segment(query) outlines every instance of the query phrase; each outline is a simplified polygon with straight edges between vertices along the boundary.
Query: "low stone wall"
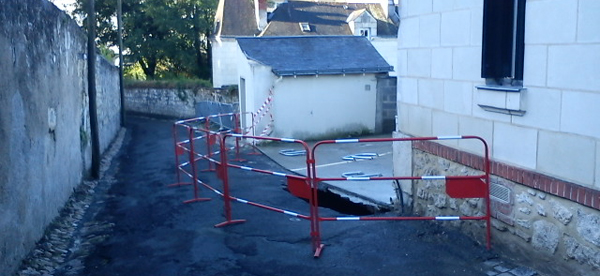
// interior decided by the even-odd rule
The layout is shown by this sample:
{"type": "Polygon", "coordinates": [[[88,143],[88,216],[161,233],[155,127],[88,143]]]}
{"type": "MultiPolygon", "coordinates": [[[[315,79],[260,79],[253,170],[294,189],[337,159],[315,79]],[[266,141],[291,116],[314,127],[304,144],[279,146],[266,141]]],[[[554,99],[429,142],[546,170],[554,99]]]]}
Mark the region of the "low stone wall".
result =
{"type": "MultiPolygon", "coordinates": [[[[507,253],[522,262],[529,261],[532,267],[552,275],[592,275],[600,270],[600,212],[596,209],[571,201],[537,189],[531,188],[497,175],[491,175],[492,200],[492,247],[507,253]]],[[[414,201],[414,213],[423,216],[479,216],[485,214],[485,200],[477,199],[454,199],[446,196],[444,181],[419,180],[413,182],[412,192],[414,201]]],[[[448,152],[448,156],[457,156],[453,161],[417,148],[431,148],[426,146],[417,145],[413,152],[413,175],[470,175],[483,174],[480,170],[482,162],[477,165],[482,159],[466,153],[462,153],[451,148],[442,146],[434,146],[444,152],[448,152]]],[[[485,223],[478,221],[453,221],[448,224],[459,228],[473,237],[483,245],[485,241],[485,223]]]]}
{"type": "Polygon", "coordinates": [[[193,117],[195,113],[195,108],[194,91],[190,89],[167,89],[145,88],[139,88],[135,89],[125,89],[125,106],[127,111],[137,113],[177,118],[186,118],[193,117]]]}
{"type": "Polygon", "coordinates": [[[214,90],[210,88],[186,89],[168,88],[125,88],[125,105],[126,111],[136,113],[155,116],[168,117],[182,119],[197,116],[198,113],[196,109],[198,103],[203,102],[237,103],[237,97],[231,95],[225,94],[219,90],[214,90]]]}

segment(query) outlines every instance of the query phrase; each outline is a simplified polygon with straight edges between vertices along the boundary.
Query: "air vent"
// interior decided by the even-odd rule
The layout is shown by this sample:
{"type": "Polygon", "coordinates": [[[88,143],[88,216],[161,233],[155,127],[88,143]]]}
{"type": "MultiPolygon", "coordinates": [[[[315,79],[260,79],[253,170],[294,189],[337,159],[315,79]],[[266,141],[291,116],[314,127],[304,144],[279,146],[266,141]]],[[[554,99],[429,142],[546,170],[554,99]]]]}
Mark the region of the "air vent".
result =
{"type": "Polygon", "coordinates": [[[495,200],[506,204],[510,203],[511,190],[508,188],[502,185],[500,185],[496,183],[491,183],[490,186],[490,197],[495,200]]]}

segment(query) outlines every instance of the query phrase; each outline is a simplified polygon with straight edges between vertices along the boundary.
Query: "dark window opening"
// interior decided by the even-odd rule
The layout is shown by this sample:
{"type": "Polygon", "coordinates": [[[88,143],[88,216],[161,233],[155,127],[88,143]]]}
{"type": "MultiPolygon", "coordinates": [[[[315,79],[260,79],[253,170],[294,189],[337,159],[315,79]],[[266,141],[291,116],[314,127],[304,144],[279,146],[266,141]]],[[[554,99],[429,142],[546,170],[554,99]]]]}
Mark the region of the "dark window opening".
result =
{"type": "Polygon", "coordinates": [[[525,7],[526,0],[484,0],[483,25],[482,58],[482,78],[486,78],[486,84],[497,85],[522,85],[523,75],[525,7]]]}

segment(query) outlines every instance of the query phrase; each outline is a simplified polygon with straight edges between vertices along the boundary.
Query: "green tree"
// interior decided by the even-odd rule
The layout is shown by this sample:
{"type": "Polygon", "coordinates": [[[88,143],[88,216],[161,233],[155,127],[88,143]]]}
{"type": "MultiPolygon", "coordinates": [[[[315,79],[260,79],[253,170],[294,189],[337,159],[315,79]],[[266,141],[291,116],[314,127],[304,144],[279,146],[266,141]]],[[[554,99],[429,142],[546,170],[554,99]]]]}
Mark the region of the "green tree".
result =
{"type": "MultiPolygon", "coordinates": [[[[213,18],[218,0],[122,0],[124,53],[127,55],[128,61],[138,63],[148,79],[163,78],[194,78],[209,79],[211,74],[210,61],[210,46],[209,37],[213,24],[213,18]]],[[[116,14],[116,6],[117,0],[95,0],[97,24],[98,43],[110,46],[117,45],[116,14]]],[[[83,17],[86,13],[88,0],[77,0],[77,7],[74,12],[83,17]]],[[[88,25],[84,21],[84,26],[88,25]]]]}

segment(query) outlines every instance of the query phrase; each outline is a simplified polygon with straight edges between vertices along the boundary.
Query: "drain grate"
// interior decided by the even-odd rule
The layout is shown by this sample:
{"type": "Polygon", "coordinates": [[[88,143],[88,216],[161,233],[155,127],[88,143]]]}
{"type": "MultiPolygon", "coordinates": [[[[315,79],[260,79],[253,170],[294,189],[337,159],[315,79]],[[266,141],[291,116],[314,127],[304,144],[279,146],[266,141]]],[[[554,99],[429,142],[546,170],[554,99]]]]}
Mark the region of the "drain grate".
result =
{"type": "Polygon", "coordinates": [[[495,183],[491,183],[490,186],[490,197],[500,202],[505,203],[510,203],[510,199],[511,191],[510,189],[502,185],[495,183]]]}

